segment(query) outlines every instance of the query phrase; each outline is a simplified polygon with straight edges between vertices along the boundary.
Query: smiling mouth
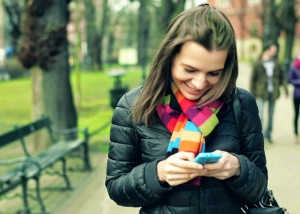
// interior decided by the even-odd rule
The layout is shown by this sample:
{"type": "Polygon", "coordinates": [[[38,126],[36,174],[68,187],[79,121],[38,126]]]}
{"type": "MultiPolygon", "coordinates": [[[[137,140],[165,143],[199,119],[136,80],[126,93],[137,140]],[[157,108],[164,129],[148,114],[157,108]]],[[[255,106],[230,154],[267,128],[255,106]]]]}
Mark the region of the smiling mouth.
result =
{"type": "Polygon", "coordinates": [[[197,94],[197,95],[201,93],[201,90],[195,89],[191,87],[186,83],[185,84],[189,91],[193,94],[197,94]]]}

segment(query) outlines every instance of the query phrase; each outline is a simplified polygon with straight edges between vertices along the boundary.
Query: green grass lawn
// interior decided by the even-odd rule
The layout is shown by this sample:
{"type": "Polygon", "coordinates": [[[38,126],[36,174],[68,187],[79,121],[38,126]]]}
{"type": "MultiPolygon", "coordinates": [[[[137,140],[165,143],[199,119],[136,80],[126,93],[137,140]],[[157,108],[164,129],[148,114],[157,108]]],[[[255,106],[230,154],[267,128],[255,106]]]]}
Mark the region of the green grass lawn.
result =
{"type": "MultiPolygon", "coordinates": [[[[108,75],[108,72],[90,72],[86,71],[81,73],[80,83],[81,85],[81,102],[79,107],[77,107],[78,119],[78,127],[83,128],[87,126],[91,132],[98,129],[111,120],[113,110],[110,106],[110,97],[109,92],[114,84],[114,79],[108,75]]],[[[0,99],[0,133],[10,130],[16,124],[24,124],[32,120],[31,105],[32,107],[31,81],[29,77],[21,79],[0,82],[0,90],[1,94],[0,99]]],[[[141,83],[141,71],[137,68],[127,68],[125,76],[122,77],[122,81],[123,85],[128,85],[129,89],[131,89],[137,86],[141,83]]],[[[109,134],[109,125],[107,127],[96,134],[91,140],[92,142],[96,139],[102,141],[107,141],[109,134]]],[[[76,81],[75,74],[72,72],[71,77],[74,98],[76,101],[76,81]]]]}

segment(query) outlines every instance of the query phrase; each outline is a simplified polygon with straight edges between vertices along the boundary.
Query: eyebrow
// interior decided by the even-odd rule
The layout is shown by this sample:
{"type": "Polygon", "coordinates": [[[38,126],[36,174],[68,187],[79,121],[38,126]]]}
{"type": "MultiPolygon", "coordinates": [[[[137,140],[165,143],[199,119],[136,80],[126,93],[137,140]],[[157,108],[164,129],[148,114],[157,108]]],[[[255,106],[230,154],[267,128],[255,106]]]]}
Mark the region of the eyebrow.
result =
{"type": "Polygon", "coordinates": [[[208,71],[211,72],[221,72],[225,69],[223,68],[215,70],[212,71],[208,71]]]}
{"type": "MultiPolygon", "coordinates": [[[[182,63],[182,65],[190,68],[191,69],[195,70],[199,70],[199,69],[192,66],[188,65],[184,63],[182,63]]],[[[220,69],[209,71],[207,72],[220,72],[224,70],[224,68],[220,68],[220,69]]]]}

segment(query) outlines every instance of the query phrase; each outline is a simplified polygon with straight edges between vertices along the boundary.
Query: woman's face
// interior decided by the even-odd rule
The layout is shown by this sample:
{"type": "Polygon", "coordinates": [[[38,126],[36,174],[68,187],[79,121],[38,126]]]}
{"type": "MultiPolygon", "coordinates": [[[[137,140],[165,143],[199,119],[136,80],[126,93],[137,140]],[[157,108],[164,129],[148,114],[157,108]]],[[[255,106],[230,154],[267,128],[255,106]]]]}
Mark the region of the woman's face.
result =
{"type": "Polygon", "coordinates": [[[213,86],[217,84],[221,77],[224,68],[228,53],[227,50],[216,50],[210,51],[206,50],[203,46],[193,41],[189,41],[184,43],[179,53],[174,57],[172,67],[171,74],[175,84],[182,93],[184,97],[190,100],[198,100],[206,91],[210,90],[213,86]]]}

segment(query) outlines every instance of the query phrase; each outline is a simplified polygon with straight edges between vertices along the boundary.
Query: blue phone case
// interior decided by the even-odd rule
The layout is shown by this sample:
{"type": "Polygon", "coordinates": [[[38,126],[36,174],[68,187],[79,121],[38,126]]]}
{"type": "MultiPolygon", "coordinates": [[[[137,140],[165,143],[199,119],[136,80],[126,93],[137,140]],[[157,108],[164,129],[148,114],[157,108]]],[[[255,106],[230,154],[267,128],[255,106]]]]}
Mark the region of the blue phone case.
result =
{"type": "Polygon", "coordinates": [[[200,153],[195,157],[194,162],[200,163],[203,164],[210,163],[214,163],[218,161],[222,156],[222,154],[221,153],[217,153],[213,152],[215,153],[200,153]]]}

